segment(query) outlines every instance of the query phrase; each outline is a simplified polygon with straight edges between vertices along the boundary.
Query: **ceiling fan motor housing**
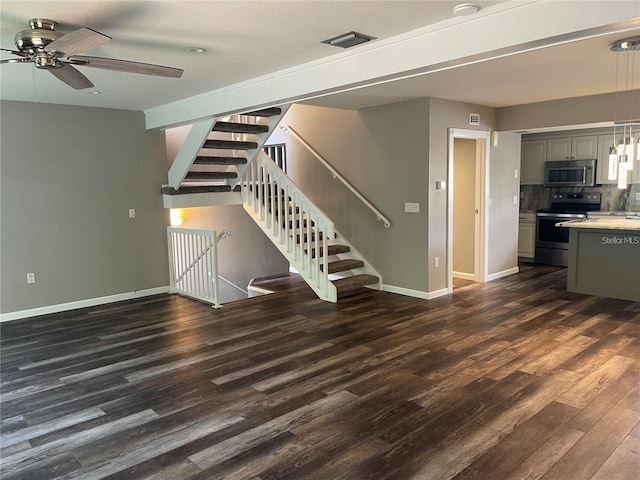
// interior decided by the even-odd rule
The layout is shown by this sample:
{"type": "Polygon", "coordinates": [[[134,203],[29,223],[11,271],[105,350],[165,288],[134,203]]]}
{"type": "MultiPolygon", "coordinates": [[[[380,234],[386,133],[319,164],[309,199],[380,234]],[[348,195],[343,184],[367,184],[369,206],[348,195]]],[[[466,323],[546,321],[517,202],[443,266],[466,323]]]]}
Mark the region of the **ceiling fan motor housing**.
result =
{"type": "Polygon", "coordinates": [[[56,23],[50,20],[36,18],[30,20],[31,29],[22,31],[17,34],[14,39],[15,45],[20,51],[24,51],[33,54],[44,49],[49,44],[64,35],[54,30],[56,23]]]}

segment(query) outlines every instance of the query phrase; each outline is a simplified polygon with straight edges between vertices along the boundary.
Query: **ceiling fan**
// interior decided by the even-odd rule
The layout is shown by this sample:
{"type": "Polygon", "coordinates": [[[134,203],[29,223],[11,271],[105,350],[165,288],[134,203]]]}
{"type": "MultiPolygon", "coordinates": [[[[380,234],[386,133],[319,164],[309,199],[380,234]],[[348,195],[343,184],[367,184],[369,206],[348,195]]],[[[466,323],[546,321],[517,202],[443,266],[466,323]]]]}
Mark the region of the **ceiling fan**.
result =
{"type": "Polygon", "coordinates": [[[110,37],[89,28],[82,28],[66,34],[55,31],[56,22],[46,19],[34,18],[29,21],[31,29],[19,32],[14,39],[17,50],[0,48],[0,50],[9,52],[20,57],[10,59],[0,60],[0,64],[13,63],[32,63],[38,68],[47,70],[60,80],[75,89],[79,90],[93,87],[92,82],[77,69],[73,65],[141,74],[175,78],[180,78],[183,73],[182,69],[150,64],[117,59],[78,55],[111,41],[110,37]]]}

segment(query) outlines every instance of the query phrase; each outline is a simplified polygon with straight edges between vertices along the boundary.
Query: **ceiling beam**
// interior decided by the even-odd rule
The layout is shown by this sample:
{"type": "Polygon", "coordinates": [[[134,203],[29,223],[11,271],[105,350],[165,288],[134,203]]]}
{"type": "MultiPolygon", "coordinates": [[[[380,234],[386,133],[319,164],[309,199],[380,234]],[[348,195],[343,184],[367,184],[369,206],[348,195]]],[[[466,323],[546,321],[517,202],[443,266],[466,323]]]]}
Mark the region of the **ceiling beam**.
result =
{"type": "Polygon", "coordinates": [[[452,19],[390,38],[374,42],[319,60],[300,65],[182,100],[145,110],[147,129],[176,126],[202,119],[227,115],[265,106],[290,103],[408,77],[426,74],[447,69],[616,32],[627,32],[640,28],[640,4],[637,0],[623,1],[580,1],[566,2],[525,0],[504,2],[482,10],[473,17],[452,19]]]}

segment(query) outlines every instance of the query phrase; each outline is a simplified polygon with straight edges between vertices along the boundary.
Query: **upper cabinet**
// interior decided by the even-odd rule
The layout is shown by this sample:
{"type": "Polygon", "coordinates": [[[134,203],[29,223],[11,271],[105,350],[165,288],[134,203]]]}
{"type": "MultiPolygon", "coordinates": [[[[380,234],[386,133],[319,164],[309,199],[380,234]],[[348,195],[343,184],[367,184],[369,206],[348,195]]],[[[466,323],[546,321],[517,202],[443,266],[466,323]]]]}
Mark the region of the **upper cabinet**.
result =
{"type": "Polygon", "coordinates": [[[593,135],[591,136],[582,136],[563,138],[555,138],[547,140],[547,161],[553,161],[580,159],[596,159],[598,156],[598,136],[593,135]]]}
{"type": "Polygon", "coordinates": [[[544,180],[544,163],[547,157],[547,140],[526,140],[522,141],[521,164],[521,185],[528,185],[542,184],[544,180]]]}

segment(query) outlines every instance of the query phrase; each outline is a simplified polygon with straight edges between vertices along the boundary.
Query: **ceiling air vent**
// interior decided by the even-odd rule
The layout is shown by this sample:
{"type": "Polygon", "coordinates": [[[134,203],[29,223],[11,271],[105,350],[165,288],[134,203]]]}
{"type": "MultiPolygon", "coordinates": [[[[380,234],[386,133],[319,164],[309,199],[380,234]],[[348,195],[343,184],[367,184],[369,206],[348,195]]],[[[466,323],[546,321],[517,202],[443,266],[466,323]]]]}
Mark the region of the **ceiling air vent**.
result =
{"type": "Polygon", "coordinates": [[[480,124],[480,115],[476,113],[470,113],[469,116],[469,125],[472,126],[479,126],[480,124]]]}
{"type": "Polygon", "coordinates": [[[349,48],[369,41],[377,38],[367,35],[363,34],[353,31],[346,33],[330,39],[322,41],[321,43],[329,44],[330,45],[343,48],[349,48]]]}

